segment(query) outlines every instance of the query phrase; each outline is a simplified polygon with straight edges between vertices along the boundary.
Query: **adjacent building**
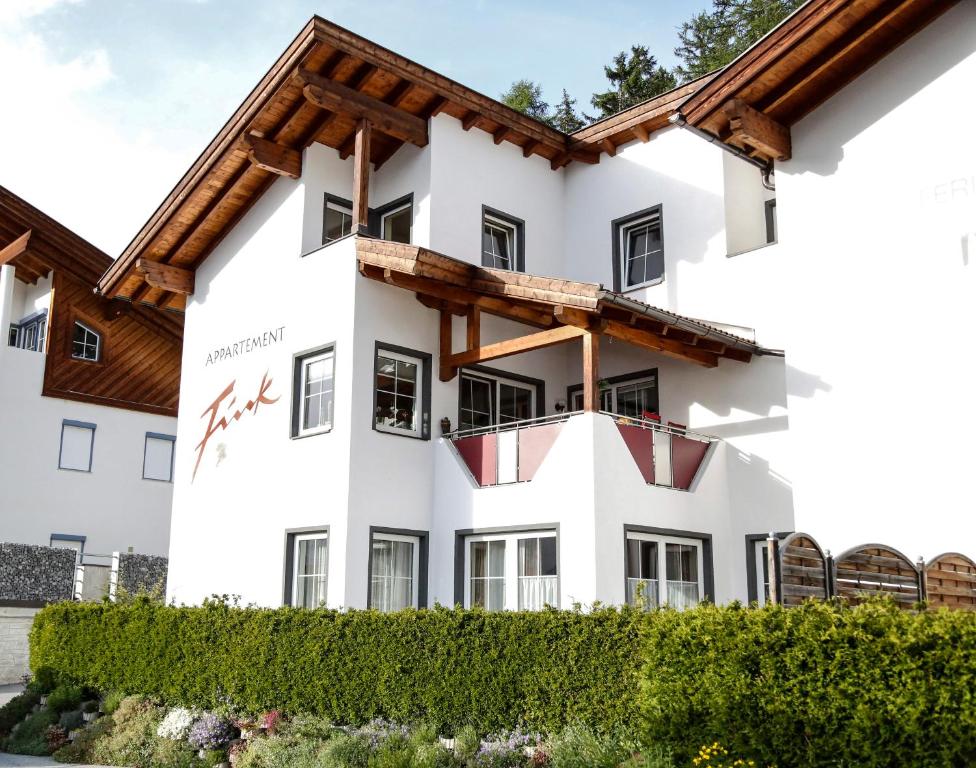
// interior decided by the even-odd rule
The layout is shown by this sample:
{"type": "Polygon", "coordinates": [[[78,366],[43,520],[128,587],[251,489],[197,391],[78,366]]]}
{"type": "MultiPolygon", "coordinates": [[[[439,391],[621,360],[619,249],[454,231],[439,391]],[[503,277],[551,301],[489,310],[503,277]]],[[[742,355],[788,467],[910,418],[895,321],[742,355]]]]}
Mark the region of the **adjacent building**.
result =
{"type": "Polygon", "coordinates": [[[223,592],[263,605],[397,608],[456,603],[502,610],[630,601],[642,592],[653,602],[677,605],[764,597],[763,542],[768,535],[806,529],[836,550],[876,538],[927,555],[976,544],[960,505],[968,496],[968,355],[976,160],[967,132],[974,109],[961,95],[976,75],[976,8],[964,2],[834,3],[812,0],[728,68],[567,136],[347,30],[315,17],[301,32],[99,282],[102,297],[185,313],[168,597],[189,603],[223,592]],[[922,148],[917,127],[937,123],[922,148]]]}

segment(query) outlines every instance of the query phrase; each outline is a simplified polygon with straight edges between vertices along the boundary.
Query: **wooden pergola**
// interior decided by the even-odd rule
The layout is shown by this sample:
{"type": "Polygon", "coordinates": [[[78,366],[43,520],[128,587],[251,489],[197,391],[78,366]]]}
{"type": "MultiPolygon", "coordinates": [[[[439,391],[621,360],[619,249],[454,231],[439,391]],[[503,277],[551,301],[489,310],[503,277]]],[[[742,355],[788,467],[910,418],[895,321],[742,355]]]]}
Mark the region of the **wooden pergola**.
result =
{"type": "Polygon", "coordinates": [[[608,336],[657,353],[709,368],[717,367],[722,358],[748,364],[754,354],[779,354],[714,326],[646,305],[609,291],[596,284],[537,276],[476,266],[421,247],[358,236],[356,250],[360,273],[365,277],[413,292],[422,304],[440,312],[440,380],[449,381],[456,377],[460,368],[580,339],[583,359],[584,410],[599,410],[599,358],[601,337],[608,336]],[[481,312],[513,320],[539,329],[526,335],[490,344],[481,343],[481,312]],[[465,350],[453,352],[452,316],[466,317],[465,350]]]}

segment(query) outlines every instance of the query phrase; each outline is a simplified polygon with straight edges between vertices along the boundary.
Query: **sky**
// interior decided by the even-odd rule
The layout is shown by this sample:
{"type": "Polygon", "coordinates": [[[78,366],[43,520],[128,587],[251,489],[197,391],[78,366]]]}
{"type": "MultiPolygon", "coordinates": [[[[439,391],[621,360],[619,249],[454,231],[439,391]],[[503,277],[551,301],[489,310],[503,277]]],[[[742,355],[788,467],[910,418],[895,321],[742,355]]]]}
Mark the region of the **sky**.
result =
{"type": "Polygon", "coordinates": [[[557,102],[564,87],[587,109],[590,95],[607,87],[602,68],[617,52],[642,43],[667,67],[675,63],[673,52],[680,23],[711,4],[708,0],[534,0],[207,0],[0,0],[0,183],[116,258],[174,185],[309,18],[316,13],[487,95],[497,97],[516,79],[527,78],[542,84],[547,102],[557,102]]]}

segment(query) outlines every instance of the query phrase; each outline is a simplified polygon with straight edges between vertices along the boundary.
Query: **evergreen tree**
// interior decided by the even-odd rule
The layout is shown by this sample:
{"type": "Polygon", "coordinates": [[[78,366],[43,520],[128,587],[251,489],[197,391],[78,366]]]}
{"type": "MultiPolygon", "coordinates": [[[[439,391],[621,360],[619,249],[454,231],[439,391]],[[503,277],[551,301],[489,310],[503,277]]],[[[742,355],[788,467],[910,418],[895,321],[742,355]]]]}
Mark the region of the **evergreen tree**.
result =
{"type": "Polygon", "coordinates": [[[508,106],[531,117],[544,121],[548,120],[550,107],[542,98],[542,88],[531,80],[524,79],[513,82],[509,90],[500,96],[500,100],[508,106]]]}
{"type": "Polygon", "coordinates": [[[683,24],[678,34],[680,45],[673,51],[681,63],[676,67],[675,73],[684,81],[691,80],[725,66],[774,27],[801,4],[805,0],[712,0],[712,10],[699,13],[683,24]]]}
{"type": "Polygon", "coordinates": [[[611,65],[604,67],[606,76],[612,86],[607,92],[593,94],[591,101],[592,105],[600,110],[600,118],[609,116],[647,100],[676,86],[677,81],[673,73],[660,66],[645,46],[636,45],[631,47],[630,56],[624,51],[615,56],[611,65]]]}
{"type": "Polygon", "coordinates": [[[561,101],[547,121],[555,128],[566,133],[571,133],[583,127],[587,123],[575,112],[575,105],[578,100],[570,98],[567,91],[563,88],[561,101]]]}

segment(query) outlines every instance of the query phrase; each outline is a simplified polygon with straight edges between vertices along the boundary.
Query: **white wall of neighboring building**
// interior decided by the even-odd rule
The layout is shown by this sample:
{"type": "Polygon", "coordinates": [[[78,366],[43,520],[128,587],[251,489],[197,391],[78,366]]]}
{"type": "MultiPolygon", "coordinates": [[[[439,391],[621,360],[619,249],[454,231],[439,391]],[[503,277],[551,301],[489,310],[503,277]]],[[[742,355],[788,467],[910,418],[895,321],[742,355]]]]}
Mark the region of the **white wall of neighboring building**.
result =
{"type": "Polygon", "coordinates": [[[976,154],[971,128],[976,124],[976,104],[970,96],[976,77],[976,3],[959,3],[792,128],[793,158],[777,167],[780,258],[788,271],[777,292],[790,304],[778,313],[786,335],[790,439],[796,451],[793,478],[798,527],[809,531],[836,553],[850,545],[879,540],[899,548],[912,559],[954,549],[976,557],[976,525],[966,506],[972,495],[973,435],[976,431],[976,400],[972,397],[973,363],[968,341],[976,320],[976,154]]]}
{"type": "Polygon", "coordinates": [[[52,533],[86,537],[84,553],[106,555],[131,548],[141,554],[167,555],[173,484],[143,479],[143,463],[146,432],[175,435],[175,418],[41,396],[45,356],[41,353],[0,345],[0,403],[17,405],[0,408],[0,460],[0,541],[48,546],[52,533]],[[91,473],[59,469],[62,423],[65,419],[95,424],[91,473]]]}

